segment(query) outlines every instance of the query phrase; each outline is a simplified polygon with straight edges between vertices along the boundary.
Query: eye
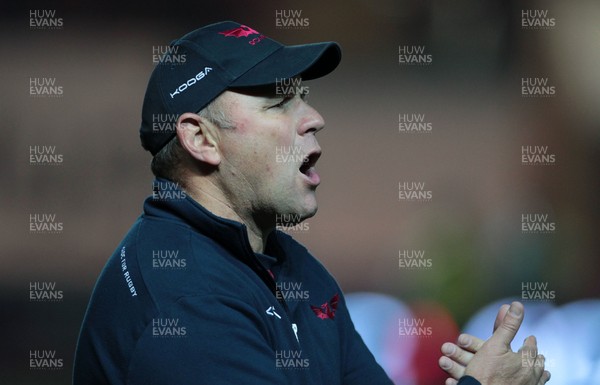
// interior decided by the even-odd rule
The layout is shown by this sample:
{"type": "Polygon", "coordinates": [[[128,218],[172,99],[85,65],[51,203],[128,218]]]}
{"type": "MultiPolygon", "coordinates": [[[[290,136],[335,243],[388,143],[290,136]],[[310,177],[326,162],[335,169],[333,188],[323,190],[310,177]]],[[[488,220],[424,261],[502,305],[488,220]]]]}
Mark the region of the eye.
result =
{"type": "Polygon", "coordinates": [[[294,95],[288,95],[290,96],[285,96],[282,101],[276,104],[269,107],[269,109],[274,108],[280,108],[284,106],[290,101],[293,99],[294,95]]]}

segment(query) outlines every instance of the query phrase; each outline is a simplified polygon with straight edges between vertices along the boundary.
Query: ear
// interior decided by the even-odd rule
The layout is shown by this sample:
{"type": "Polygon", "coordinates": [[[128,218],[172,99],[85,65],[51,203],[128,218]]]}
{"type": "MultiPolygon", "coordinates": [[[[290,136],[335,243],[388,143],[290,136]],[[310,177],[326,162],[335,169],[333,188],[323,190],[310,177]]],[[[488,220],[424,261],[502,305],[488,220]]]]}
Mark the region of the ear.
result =
{"type": "Polygon", "coordinates": [[[221,161],[221,157],[218,146],[219,138],[218,127],[206,119],[194,113],[184,113],[177,119],[177,136],[180,143],[185,150],[194,158],[207,164],[215,166],[219,165],[221,161]]]}

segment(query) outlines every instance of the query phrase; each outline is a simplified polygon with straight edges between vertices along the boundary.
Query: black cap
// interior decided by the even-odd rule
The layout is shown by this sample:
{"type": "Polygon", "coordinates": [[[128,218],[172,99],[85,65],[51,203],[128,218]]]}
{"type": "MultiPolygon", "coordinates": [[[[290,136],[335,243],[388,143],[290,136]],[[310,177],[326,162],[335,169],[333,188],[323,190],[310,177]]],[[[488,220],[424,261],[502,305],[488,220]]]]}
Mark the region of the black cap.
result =
{"type": "Polygon", "coordinates": [[[179,39],[172,42],[151,75],[146,92],[142,112],[142,121],[140,132],[142,146],[154,155],[164,147],[175,135],[175,123],[180,114],[187,112],[198,112],[228,88],[253,87],[275,84],[278,80],[300,76],[303,80],[309,80],[324,76],[335,69],[341,60],[341,50],[336,42],[328,42],[287,46],[265,36],[250,27],[231,21],[225,21],[206,26],[189,33],[179,39]]]}

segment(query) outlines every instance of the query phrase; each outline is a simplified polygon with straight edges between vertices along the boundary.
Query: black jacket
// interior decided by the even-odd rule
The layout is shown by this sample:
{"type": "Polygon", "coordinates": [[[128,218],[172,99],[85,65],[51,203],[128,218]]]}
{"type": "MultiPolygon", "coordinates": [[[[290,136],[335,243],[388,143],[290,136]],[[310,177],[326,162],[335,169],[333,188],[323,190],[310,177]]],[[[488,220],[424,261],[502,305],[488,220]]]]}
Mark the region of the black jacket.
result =
{"type": "Polygon", "coordinates": [[[77,347],[74,371],[74,385],[121,384],[159,385],[216,384],[319,384],[336,385],[392,384],[383,369],[378,365],[356,331],[348,313],[342,291],[330,274],[303,246],[281,231],[274,231],[269,238],[264,255],[252,252],[244,225],[213,215],[179,189],[166,186],[171,182],[158,180],[159,189],[145,202],[144,211],[105,266],[97,282],[84,319],[77,347]]]}

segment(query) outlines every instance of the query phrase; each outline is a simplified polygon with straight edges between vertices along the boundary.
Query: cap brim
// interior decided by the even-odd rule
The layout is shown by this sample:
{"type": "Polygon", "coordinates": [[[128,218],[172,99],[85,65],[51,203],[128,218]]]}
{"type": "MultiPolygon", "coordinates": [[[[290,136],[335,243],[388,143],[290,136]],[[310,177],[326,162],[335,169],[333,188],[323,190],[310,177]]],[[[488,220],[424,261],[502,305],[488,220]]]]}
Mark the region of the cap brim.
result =
{"type": "Polygon", "coordinates": [[[230,84],[230,88],[243,87],[253,87],[274,84],[281,79],[299,76],[304,80],[309,80],[318,78],[326,75],[333,71],[338,65],[341,60],[341,49],[337,43],[333,42],[318,43],[289,46],[285,46],[279,49],[242,75],[230,84]]]}

